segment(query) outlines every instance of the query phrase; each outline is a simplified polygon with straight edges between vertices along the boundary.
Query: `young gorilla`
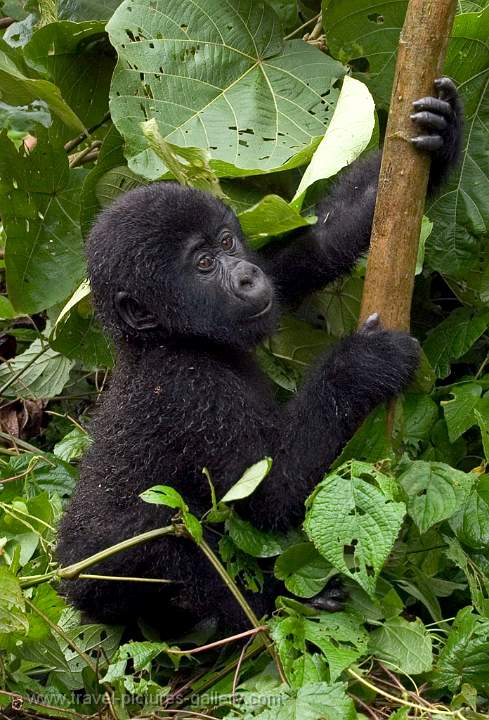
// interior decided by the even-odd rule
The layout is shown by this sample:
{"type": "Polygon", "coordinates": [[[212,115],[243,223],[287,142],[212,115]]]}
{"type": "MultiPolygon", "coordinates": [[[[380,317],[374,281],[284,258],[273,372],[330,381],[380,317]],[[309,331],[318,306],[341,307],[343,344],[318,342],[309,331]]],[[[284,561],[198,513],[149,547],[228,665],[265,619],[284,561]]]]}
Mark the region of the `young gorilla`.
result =
{"type": "MultiPolygon", "coordinates": [[[[178,489],[198,517],[210,507],[210,491],[201,469],[208,466],[219,498],[234,484],[246,468],[266,456],[273,457],[272,471],[251,497],[236,503],[239,513],[261,528],[286,530],[301,523],[305,500],[353,432],[375,406],[399,393],[411,380],[418,363],[418,343],[407,334],[383,330],[375,317],[316,363],[300,391],[285,405],[278,405],[253,356],[253,348],[275,329],[281,303],[295,302],[350,270],[368,246],[377,185],[379,155],[356,163],[342,175],[329,197],[318,206],[318,223],[288,244],[281,241],[258,257],[248,250],[237,218],[229,208],[209,194],[172,183],[158,183],[129,192],[101,214],[87,242],[89,270],[96,310],[117,348],[117,363],[109,390],[105,393],[91,428],[94,442],[81,465],[81,479],[60,527],[58,558],[66,566],[136,534],[169,524],[173,510],[143,503],[138,495],[152,485],[163,483],[178,489]]],[[[246,627],[246,621],[234,599],[192,541],[171,536],[145,543],[92,567],[95,574],[163,578],[175,581],[168,585],[92,580],[67,581],[64,588],[69,599],[93,620],[129,623],[139,617],[159,628],[163,636],[176,635],[203,618],[217,618],[220,633],[246,627]]],[[[417,101],[413,118],[423,133],[414,142],[420,149],[432,151],[431,190],[438,186],[458,156],[461,132],[461,112],[456,89],[448,79],[437,80],[438,96],[417,101]]],[[[261,593],[247,596],[259,616],[273,608],[273,582],[261,593]]]]}

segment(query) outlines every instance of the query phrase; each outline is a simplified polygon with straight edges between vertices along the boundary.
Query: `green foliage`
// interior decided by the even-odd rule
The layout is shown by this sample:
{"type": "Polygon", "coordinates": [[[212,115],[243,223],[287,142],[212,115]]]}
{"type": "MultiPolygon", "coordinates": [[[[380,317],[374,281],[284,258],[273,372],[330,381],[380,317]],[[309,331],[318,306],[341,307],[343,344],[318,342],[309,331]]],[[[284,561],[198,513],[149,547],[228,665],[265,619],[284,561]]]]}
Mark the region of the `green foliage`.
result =
{"type": "MultiPolygon", "coordinates": [[[[489,255],[487,249],[489,218],[489,3],[485,0],[460,0],[444,71],[459,83],[467,117],[461,167],[426,208],[416,271],[413,328],[426,353],[416,382],[397,404],[392,443],[386,429],[386,408],[378,408],[355,434],[306,502],[304,526],[285,535],[259,530],[239,515],[239,502],[266,481],[274,458],[262,458],[220,499],[207,472],[213,506],[199,519],[189,510],[188,499],[165,484],[144,491],[143,500],[159,505],[165,524],[199,544],[204,564],[212,536],[231,586],[255,594],[274,578],[284,586],[268,625],[275,655],[262,646],[263,633],[214,651],[191,653],[217,638],[205,623],[172,646],[159,641],[152,627],[141,627],[142,640],[129,640],[121,628],[90,624],[66,606],[59,590],[55,549],[57,525],[78,477],[77,463],[91,443],[84,426],[114,364],[113,350],[93,315],[82,244],[98,213],[122,192],[157,179],[173,179],[220,194],[236,211],[254,249],[288,239],[287,232],[315,223],[314,206],[339,170],[382,139],[406,0],[322,0],[323,38],[318,39],[318,1],[259,0],[174,2],[170,0],[42,0],[0,0],[0,14],[16,21],[0,33],[0,395],[0,685],[1,712],[12,715],[12,702],[29,716],[74,719],[89,715],[119,719],[186,714],[237,720],[362,720],[366,717],[481,719],[489,715],[489,388],[489,255]],[[349,595],[343,612],[327,613],[320,607],[328,580],[339,574],[349,595]]],[[[365,265],[361,262],[353,274],[314,294],[298,310],[282,317],[277,333],[256,350],[259,361],[283,401],[296,391],[312,362],[357,325],[365,265]]]]}

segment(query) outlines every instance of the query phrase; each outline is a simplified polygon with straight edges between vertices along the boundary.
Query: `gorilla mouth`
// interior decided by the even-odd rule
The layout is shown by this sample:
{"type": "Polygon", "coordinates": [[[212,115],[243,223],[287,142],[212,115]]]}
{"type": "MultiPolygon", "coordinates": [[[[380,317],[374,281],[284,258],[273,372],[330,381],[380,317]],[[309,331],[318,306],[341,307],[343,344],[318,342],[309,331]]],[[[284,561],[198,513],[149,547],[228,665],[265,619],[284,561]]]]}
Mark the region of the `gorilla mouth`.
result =
{"type": "Polygon", "coordinates": [[[248,320],[252,320],[260,318],[269,313],[272,307],[273,303],[273,299],[270,299],[264,308],[258,312],[250,316],[248,316],[248,320]]]}

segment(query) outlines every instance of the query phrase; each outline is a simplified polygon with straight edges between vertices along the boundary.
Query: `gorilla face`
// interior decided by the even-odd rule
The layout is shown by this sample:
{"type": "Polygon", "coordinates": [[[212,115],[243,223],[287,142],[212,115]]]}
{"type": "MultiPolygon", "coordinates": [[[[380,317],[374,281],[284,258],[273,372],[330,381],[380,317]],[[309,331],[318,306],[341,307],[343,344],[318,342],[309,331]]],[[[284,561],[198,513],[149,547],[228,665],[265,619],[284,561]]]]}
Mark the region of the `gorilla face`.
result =
{"type": "Polygon", "coordinates": [[[121,338],[147,343],[174,336],[202,337],[240,347],[256,344],[274,329],[277,313],[273,284],[246,246],[238,220],[232,211],[211,195],[172,183],[158,183],[128,193],[117,200],[98,220],[87,242],[89,270],[96,307],[106,328],[116,341],[121,338]]]}

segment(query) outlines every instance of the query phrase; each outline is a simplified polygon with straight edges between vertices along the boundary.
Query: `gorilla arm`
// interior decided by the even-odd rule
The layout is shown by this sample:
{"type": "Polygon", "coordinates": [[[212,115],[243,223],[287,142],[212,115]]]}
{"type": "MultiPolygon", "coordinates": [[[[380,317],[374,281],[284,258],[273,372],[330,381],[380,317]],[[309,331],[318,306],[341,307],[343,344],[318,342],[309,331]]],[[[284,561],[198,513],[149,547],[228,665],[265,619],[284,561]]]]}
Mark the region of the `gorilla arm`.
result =
{"type": "Polygon", "coordinates": [[[273,464],[270,473],[252,496],[238,507],[238,511],[249,516],[253,523],[263,528],[285,530],[298,524],[303,518],[303,503],[344,445],[367,415],[380,403],[397,395],[413,378],[419,359],[418,342],[406,334],[380,329],[377,316],[371,316],[360,331],[347,338],[316,366],[307,379],[303,387],[283,409],[279,427],[275,427],[269,439],[273,464]]]}
{"type": "MultiPolygon", "coordinates": [[[[298,234],[288,243],[278,242],[267,247],[263,253],[263,264],[267,272],[273,278],[284,302],[298,302],[308,294],[323,287],[333,280],[350,272],[358,259],[368,249],[376,198],[381,158],[379,151],[354,162],[351,167],[343,171],[331,192],[316,208],[318,219],[317,224],[298,234]]],[[[418,149],[431,153],[432,158],[428,189],[430,196],[438,190],[459,160],[462,138],[463,111],[456,87],[449,78],[442,78],[434,82],[439,97],[425,97],[413,103],[414,113],[411,118],[421,133],[411,141],[418,149]]]]}

